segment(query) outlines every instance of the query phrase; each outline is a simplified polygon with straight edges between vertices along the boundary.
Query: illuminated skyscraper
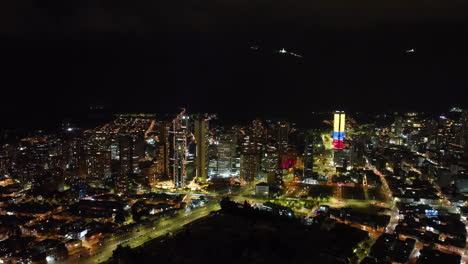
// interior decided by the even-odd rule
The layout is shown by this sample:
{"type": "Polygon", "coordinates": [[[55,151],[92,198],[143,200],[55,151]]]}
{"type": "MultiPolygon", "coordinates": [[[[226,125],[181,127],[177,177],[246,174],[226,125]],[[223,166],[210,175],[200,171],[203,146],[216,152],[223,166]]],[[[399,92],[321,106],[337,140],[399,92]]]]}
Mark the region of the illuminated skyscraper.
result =
{"type": "Polygon", "coordinates": [[[116,176],[118,176],[114,179],[115,191],[117,193],[125,193],[128,191],[129,183],[129,177],[133,170],[133,141],[131,135],[127,134],[120,134],[118,138],[119,146],[119,170],[116,176]]]}
{"type": "Polygon", "coordinates": [[[345,115],[344,111],[336,111],[334,114],[334,120],[333,141],[333,147],[336,149],[343,149],[344,147],[345,127],[345,115]]]}
{"type": "Polygon", "coordinates": [[[200,118],[194,121],[194,128],[196,144],[196,177],[202,182],[206,181],[207,173],[207,158],[206,160],[207,152],[207,132],[208,122],[209,118],[200,118]]]}
{"type": "Polygon", "coordinates": [[[171,122],[163,121],[158,122],[158,151],[156,165],[156,170],[157,176],[159,180],[167,180],[170,178],[169,167],[170,160],[169,153],[169,133],[171,122]]]}
{"type": "Polygon", "coordinates": [[[278,151],[276,147],[271,145],[266,145],[262,156],[261,163],[261,169],[266,172],[271,173],[271,172],[275,172],[278,167],[279,161],[279,155],[278,151]]]}
{"type": "Polygon", "coordinates": [[[251,130],[249,134],[251,134],[244,137],[244,141],[242,144],[242,149],[240,159],[240,177],[241,181],[249,184],[254,182],[255,178],[258,174],[260,167],[260,157],[259,157],[262,144],[258,142],[254,132],[256,130],[251,130]]]}
{"type": "Polygon", "coordinates": [[[100,183],[107,178],[111,176],[111,151],[89,151],[86,155],[86,161],[87,177],[86,179],[88,183],[100,183]]]}
{"type": "Polygon", "coordinates": [[[259,152],[261,150],[265,140],[265,129],[263,124],[262,121],[258,120],[254,120],[250,128],[250,132],[251,140],[255,146],[255,151],[259,152]]]}
{"type": "Polygon", "coordinates": [[[259,169],[259,158],[257,154],[253,153],[245,153],[241,155],[240,162],[240,179],[244,182],[248,184],[250,184],[254,182],[257,175],[258,175],[259,169]]]}
{"type": "Polygon", "coordinates": [[[237,152],[237,137],[232,133],[227,133],[221,134],[219,140],[210,146],[211,151],[211,155],[209,163],[208,174],[209,178],[218,177],[226,178],[231,177],[238,177],[240,170],[240,160],[239,156],[237,152]]]}
{"type": "Polygon", "coordinates": [[[169,132],[170,140],[169,140],[171,156],[170,163],[170,173],[173,179],[174,186],[177,188],[182,188],[185,186],[187,179],[187,171],[186,167],[187,163],[187,146],[188,126],[189,117],[185,115],[185,109],[182,110],[172,122],[171,128],[169,132]]]}
{"type": "Polygon", "coordinates": [[[285,123],[278,123],[278,138],[277,136],[278,146],[279,152],[282,154],[286,152],[287,151],[289,134],[290,127],[289,129],[289,124],[285,123]]]}

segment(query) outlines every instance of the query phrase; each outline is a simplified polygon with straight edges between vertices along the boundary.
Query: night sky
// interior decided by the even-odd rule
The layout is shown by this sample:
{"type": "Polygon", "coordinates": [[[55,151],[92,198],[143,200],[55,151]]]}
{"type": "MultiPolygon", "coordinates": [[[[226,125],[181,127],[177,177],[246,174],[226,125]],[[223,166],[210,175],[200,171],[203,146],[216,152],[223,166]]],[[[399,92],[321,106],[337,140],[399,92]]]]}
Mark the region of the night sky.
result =
{"type": "Polygon", "coordinates": [[[468,10],[466,1],[402,1],[362,1],[325,0],[311,1],[220,0],[196,1],[134,1],[108,0],[54,1],[0,1],[0,46],[2,70],[2,102],[0,107],[4,126],[45,125],[55,124],[62,118],[84,116],[90,104],[103,104],[112,112],[174,112],[181,107],[187,107],[190,112],[201,111],[217,112],[226,118],[252,118],[257,116],[291,118],[299,115],[305,117],[312,111],[326,111],[338,108],[350,111],[427,110],[439,111],[455,104],[467,106],[468,10]],[[275,52],[283,48],[303,57],[297,57],[275,52]],[[415,53],[405,53],[412,48],[415,53]]]}

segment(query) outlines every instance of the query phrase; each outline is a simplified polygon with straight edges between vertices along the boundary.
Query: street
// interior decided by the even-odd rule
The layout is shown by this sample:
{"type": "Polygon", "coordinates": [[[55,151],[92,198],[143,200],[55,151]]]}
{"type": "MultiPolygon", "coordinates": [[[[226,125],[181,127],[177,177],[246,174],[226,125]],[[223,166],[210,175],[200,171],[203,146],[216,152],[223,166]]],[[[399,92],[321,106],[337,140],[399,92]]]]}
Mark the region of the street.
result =
{"type": "Polygon", "coordinates": [[[126,246],[133,248],[143,245],[144,243],[160,236],[180,230],[183,226],[193,221],[206,216],[212,211],[220,209],[219,204],[217,200],[213,200],[205,206],[192,210],[190,214],[182,213],[176,217],[159,221],[152,226],[148,227],[142,227],[138,229],[140,231],[135,231],[116,237],[112,237],[108,242],[104,244],[95,251],[90,251],[90,256],[78,257],[77,255],[71,256],[63,261],[56,262],[63,264],[79,263],[82,264],[94,264],[103,262],[107,260],[112,256],[113,252],[119,245],[126,246]]]}

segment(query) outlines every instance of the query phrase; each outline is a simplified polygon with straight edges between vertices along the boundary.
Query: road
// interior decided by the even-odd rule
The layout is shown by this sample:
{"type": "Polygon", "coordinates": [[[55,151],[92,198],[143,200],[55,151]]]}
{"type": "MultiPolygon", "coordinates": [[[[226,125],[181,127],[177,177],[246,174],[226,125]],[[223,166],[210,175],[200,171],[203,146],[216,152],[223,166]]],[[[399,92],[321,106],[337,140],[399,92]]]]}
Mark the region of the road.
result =
{"type": "MultiPolygon", "coordinates": [[[[90,255],[79,257],[79,254],[73,255],[62,261],[57,261],[56,264],[95,264],[103,262],[107,260],[112,256],[113,252],[119,245],[126,246],[133,248],[140,246],[147,242],[160,236],[180,230],[184,225],[206,216],[211,212],[220,209],[219,200],[220,197],[216,198],[212,195],[213,199],[204,206],[194,209],[189,212],[179,212],[177,216],[159,220],[152,225],[147,227],[136,227],[135,230],[119,235],[114,235],[106,241],[101,246],[90,249],[89,254],[90,255]]],[[[241,189],[238,194],[233,196],[238,199],[243,199],[248,200],[248,198],[244,196],[255,189],[252,185],[241,189]]]]}
{"type": "Polygon", "coordinates": [[[165,219],[157,222],[152,226],[148,227],[142,227],[132,232],[119,236],[115,236],[106,243],[94,251],[91,251],[89,256],[79,258],[77,257],[70,257],[63,261],[57,262],[61,264],[70,264],[74,263],[87,264],[95,264],[103,262],[107,260],[111,257],[113,252],[119,245],[126,246],[133,248],[143,245],[146,242],[163,235],[174,232],[182,228],[186,224],[203,217],[207,216],[212,211],[220,209],[219,204],[217,200],[213,200],[203,207],[200,207],[191,211],[191,213],[182,213],[178,216],[169,219],[165,219]]]}
{"type": "Polygon", "coordinates": [[[366,161],[366,166],[371,169],[372,169],[375,174],[379,176],[382,183],[382,190],[386,197],[389,201],[391,204],[390,220],[389,224],[386,229],[387,232],[392,234],[394,232],[395,228],[398,223],[399,212],[396,206],[393,202],[393,198],[391,190],[389,187],[384,174],[378,170],[375,166],[370,163],[367,157],[365,157],[366,161]]]}

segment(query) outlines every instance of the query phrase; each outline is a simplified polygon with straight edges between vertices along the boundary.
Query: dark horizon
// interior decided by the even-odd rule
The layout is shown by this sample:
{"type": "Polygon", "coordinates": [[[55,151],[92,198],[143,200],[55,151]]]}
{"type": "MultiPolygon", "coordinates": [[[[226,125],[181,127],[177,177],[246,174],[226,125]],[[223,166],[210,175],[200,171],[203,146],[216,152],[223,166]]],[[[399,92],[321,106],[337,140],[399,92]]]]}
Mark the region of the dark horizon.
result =
{"type": "Polygon", "coordinates": [[[297,3],[293,5],[274,2],[266,4],[258,2],[188,3],[185,8],[164,2],[143,2],[134,6],[126,6],[124,2],[107,3],[103,2],[75,4],[31,3],[30,13],[21,18],[12,16],[30,9],[15,9],[16,3],[1,9],[5,16],[0,24],[3,77],[1,110],[3,127],[23,126],[25,122],[37,125],[56,124],[62,119],[86,116],[88,107],[97,104],[103,104],[112,112],[139,112],[172,113],[185,106],[191,112],[214,112],[231,119],[251,119],[257,116],[268,116],[280,118],[306,118],[308,112],[341,109],[348,111],[382,112],[387,111],[444,111],[455,105],[468,108],[466,88],[468,84],[463,65],[468,57],[467,20],[463,3],[435,1],[422,3],[384,2],[385,9],[373,3],[362,2],[351,5],[337,2],[297,3]],[[280,54],[276,51],[283,49],[303,57],[280,54]],[[406,53],[413,48],[415,53],[406,53]]]}

